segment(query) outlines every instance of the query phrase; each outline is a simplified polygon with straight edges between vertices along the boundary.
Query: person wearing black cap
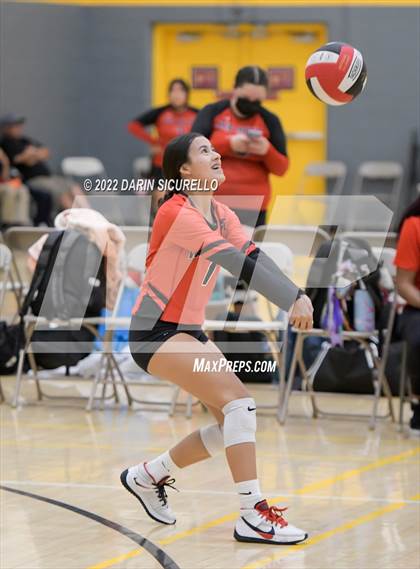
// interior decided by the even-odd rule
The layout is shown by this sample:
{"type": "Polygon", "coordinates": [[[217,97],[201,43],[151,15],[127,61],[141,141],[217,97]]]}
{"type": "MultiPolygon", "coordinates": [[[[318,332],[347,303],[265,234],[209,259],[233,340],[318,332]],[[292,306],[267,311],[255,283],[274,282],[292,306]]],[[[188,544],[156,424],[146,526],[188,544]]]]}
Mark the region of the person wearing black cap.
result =
{"type": "Polygon", "coordinates": [[[49,157],[49,149],[39,142],[23,135],[23,126],[26,118],[12,114],[8,114],[0,118],[0,127],[2,135],[0,145],[10,160],[10,164],[18,170],[24,182],[32,192],[40,196],[39,192],[50,194],[55,202],[56,208],[71,208],[74,204],[74,199],[78,197],[78,206],[89,207],[78,185],[61,176],[52,175],[46,161],[49,157]]]}
{"type": "Polygon", "coordinates": [[[21,183],[20,179],[13,177],[10,172],[10,165],[7,157],[0,147],[0,228],[4,228],[13,225],[30,225],[29,215],[30,205],[30,195],[28,189],[21,183]]]}
{"type": "Polygon", "coordinates": [[[281,123],[278,117],[263,107],[261,103],[267,97],[268,79],[266,72],[258,66],[247,66],[240,69],[236,75],[232,97],[205,106],[198,114],[191,130],[202,134],[210,139],[215,149],[222,156],[226,180],[215,197],[233,209],[243,224],[254,226],[266,224],[266,212],[271,196],[269,174],[284,175],[289,165],[286,148],[286,140],[281,123]]]}
{"type": "MultiPolygon", "coordinates": [[[[1,136],[4,132],[10,131],[15,126],[22,125],[25,121],[24,117],[8,114],[0,118],[0,149],[4,157],[1,177],[5,183],[13,175],[13,182],[15,185],[21,180],[22,176],[18,169],[14,168],[14,164],[10,159],[10,144],[8,145],[8,140],[5,136],[1,136]],[[5,166],[7,160],[7,168],[5,166]]],[[[26,186],[35,205],[36,210],[33,219],[34,225],[51,225],[52,199],[51,195],[46,191],[26,186]]],[[[8,222],[9,216],[2,211],[3,222],[8,222]]],[[[15,218],[14,221],[24,223],[26,222],[15,218]]],[[[24,191],[24,186],[21,187],[24,191]]]]}

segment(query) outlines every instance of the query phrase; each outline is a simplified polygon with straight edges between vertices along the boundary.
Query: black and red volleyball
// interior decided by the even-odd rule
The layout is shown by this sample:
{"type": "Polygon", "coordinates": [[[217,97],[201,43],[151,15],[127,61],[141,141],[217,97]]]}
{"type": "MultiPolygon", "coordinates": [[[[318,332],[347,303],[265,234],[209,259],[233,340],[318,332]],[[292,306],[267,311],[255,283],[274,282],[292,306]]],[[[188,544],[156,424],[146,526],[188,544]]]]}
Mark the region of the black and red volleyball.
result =
{"type": "Polygon", "coordinates": [[[305,72],[306,83],[313,95],[328,105],[338,106],[347,104],[356,98],[363,90],[366,84],[367,78],[366,64],[360,51],[348,44],[340,42],[331,42],[322,46],[310,56],[307,62],[305,72]]]}

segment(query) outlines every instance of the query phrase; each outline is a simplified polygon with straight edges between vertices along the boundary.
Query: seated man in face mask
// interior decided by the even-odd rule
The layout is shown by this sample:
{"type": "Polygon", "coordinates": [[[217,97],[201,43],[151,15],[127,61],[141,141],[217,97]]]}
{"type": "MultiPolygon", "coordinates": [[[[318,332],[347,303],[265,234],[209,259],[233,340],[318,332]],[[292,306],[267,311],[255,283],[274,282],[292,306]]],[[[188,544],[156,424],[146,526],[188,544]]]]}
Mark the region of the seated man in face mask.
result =
{"type": "Polygon", "coordinates": [[[236,75],[232,97],[207,105],[199,112],[191,129],[194,132],[198,132],[209,138],[217,152],[221,153],[226,181],[219,187],[215,197],[235,211],[242,223],[253,227],[266,224],[266,212],[271,196],[269,173],[281,176],[287,171],[289,163],[286,150],[286,140],[279,118],[261,105],[262,101],[267,97],[268,79],[266,72],[257,66],[247,66],[240,69],[236,75]]]}

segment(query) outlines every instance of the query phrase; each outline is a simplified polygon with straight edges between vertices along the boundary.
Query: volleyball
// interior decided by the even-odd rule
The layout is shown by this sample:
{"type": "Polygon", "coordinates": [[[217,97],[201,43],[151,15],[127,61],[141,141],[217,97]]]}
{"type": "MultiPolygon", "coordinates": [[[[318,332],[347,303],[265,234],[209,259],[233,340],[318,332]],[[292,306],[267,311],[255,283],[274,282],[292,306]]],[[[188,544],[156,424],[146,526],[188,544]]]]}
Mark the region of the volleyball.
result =
{"type": "Polygon", "coordinates": [[[360,51],[348,44],[340,42],[331,42],[322,46],[311,55],[306,63],[305,76],[307,85],[314,96],[328,105],[337,106],[344,105],[354,100],[364,90],[367,79],[367,73],[365,61],[360,51]]]}

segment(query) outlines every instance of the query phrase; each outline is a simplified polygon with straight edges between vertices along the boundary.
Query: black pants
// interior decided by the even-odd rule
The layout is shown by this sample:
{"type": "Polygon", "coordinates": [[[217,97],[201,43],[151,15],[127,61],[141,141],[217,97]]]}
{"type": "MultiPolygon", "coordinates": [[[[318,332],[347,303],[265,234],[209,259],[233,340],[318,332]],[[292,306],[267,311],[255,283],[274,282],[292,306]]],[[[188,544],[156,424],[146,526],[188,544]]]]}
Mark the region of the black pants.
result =
{"type": "Polygon", "coordinates": [[[48,226],[52,226],[52,219],[51,219],[53,204],[53,198],[47,191],[31,188],[28,183],[28,187],[32,200],[35,202],[36,210],[35,214],[33,218],[34,225],[37,226],[42,223],[44,223],[48,226]]]}
{"type": "Polygon", "coordinates": [[[408,343],[408,371],[411,382],[413,394],[420,398],[420,309],[411,306],[407,306],[400,318],[400,331],[401,337],[408,343]]]}

